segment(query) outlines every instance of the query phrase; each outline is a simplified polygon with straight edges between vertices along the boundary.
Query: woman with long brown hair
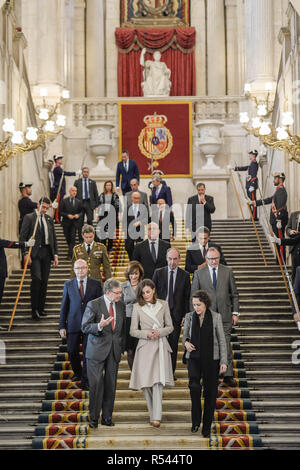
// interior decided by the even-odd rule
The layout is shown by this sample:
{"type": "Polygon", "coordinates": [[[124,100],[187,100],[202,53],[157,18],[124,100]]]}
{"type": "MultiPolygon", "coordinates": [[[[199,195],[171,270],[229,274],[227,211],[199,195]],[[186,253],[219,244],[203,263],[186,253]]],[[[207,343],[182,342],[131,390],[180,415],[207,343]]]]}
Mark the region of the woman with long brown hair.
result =
{"type": "Polygon", "coordinates": [[[107,248],[108,252],[112,250],[113,246],[113,240],[116,236],[116,232],[119,227],[119,213],[120,207],[119,196],[115,191],[113,182],[110,180],[104,182],[103,192],[99,195],[99,204],[97,209],[98,217],[98,223],[96,231],[99,239],[107,248]]]}

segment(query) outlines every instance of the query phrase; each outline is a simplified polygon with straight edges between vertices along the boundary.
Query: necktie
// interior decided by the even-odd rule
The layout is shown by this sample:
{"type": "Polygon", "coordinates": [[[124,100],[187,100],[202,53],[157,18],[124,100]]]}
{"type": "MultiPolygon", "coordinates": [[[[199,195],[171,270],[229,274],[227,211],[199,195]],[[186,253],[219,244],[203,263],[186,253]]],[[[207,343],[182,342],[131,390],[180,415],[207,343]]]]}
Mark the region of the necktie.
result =
{"type": "Polygon", "coordinates": [[[205,259],[207,254],[207,250],[206,247],[203,247],[203,258],[205,259]]]}
{"type": "Polygon", "coordinates": [[[159,223],[162,224],[162,221],[163,213],[164,212],[160,211],[159,223]]]}
{"type": "Polygon", "coordinates": [[[75,205],[75,199],[73,198],[71,198],[71,203],[74,208],[75,205]]]}
{"type": "Polygon", "coordinates": [[[151,242],[151,254],[154,262],[156,263],[156,256],[155,245],[154,247],[155,243],[156,242],[151,242]]]}
{"type": "Polygon", "coordinates": [[[81,299],[85,298],[84,297],[84,284],[83,286],[84,281],[82,280],[80,280],[80,286],[79,288],[81,299]]]}
{"type": "Polygon", "coordinates": [[[217,268],[213,268],[213,286],[215,290],[217,285],[216,269],[217,268]]]}
{"type": "Polygon", "coordinates": [[[133,212],[135,219],[137,216],[137,208],[135,204],[133,207],[133,212]]]}
{"type": "Polygon", "coordinates": [[[87,253],[89,256],[91,249],[89,243],[87,249],[87,253]]]}
{"type": "Polygon", "coordinates": [[[114,322],[114,317],[113,302],[110,303],[109,316],[113,319],[111,323],[112,327],[113,331],[115,327],[114,322]]]}
{"type": "Polygon", "coordinates": [[[173,290],[174,276],[174,272],[175,271],[171,270],[170,275],[169,285],[168,300],[169,307],[171,312],[174,306],[174,295],[173,290]]]}
{"type": "Polygon", "coordinates": [[[40,224],[42,225],[40,225],[42,237],[42,244],[44,245],[46,242],[45,237],[46,239],[45,234],[45,229],[43,221],[43,217],[41,214],[40,220],[40,224]]]}
{"type": "Polygon", "coordinates": [[[88,199],[88,191],[87,180],[85,177],[84,183],[84,187],[85,195],[84,199],[88,199]]]}

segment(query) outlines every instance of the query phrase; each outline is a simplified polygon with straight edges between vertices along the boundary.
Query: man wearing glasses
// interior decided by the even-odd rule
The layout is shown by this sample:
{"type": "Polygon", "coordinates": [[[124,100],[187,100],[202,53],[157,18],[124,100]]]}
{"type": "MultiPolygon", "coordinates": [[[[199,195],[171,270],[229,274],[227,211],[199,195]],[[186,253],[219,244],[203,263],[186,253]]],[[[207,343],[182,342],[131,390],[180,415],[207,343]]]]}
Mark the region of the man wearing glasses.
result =
{"type": "Polygon", "coordinates": [[[235,279],[232,270],[227,266],[220,264],[220,252],[214,247],[209,247],[207,253],[206,259],[207,265],[194,272],[194,274],[191,291],[191,300],[194,292],[198,290],[203,290],[207,292],[210,297],[212,304],[210,309],[221,314],[222,318],[227,347],[228,367],[223,380],[224,384],[234,388],[236,384],[233,378],[233,370],[232,353],[230,345],[231,333],[232,327],[238,323],[239,311],[239,298],[235,279]]]}
{"type": "Polygon", "coordinates": [[[90,428],[97,428],[101,409],[102,411],[101,424],[107,426],[114,426],[112,419],[116,388],[118,368],[121,356],[125,349],[126,331],[126,327],[125,323],[126,319],[124,303],[120,300],[122,295],[122,287],[120,282],[116,279],[110,278],[104,284],[104,296],[89,302],[85,311],[82,322],[82,329],[83,333],[89,335],[86,348],[87,370],[89,385],[89,402],[90,428]]]}
{"type": "Polygon", "coordinates": [[[82,259],[78,259],[74,264],[75,278],[65,282],[62,301],[61,305],[59,330],[61,338],[67,340],[67,349],[72,368],[74,375],[71,381],[81,381],[81,388],[88,391],[88,384],[86,364],[85,353],[87,342],[87,335],[83,335],[81,329],[81,324],[83,315],[88,302],[102,296],[103,293],[100,281],[88,277],[88,266],[86,261],[82,259]],[[80,345],[82,342],[83,366],[81,366],[80,353],[80,345]]]}

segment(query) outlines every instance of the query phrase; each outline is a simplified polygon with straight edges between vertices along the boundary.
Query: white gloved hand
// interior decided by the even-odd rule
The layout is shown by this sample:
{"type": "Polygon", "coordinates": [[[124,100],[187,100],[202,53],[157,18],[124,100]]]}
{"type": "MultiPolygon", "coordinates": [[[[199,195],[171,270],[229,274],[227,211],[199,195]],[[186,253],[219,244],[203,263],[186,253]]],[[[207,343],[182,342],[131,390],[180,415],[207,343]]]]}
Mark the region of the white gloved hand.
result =
{"type": "Polygon", "coordinates": [[[25,242],[25,247],[33,247],[35,244],[35,239],[31,239],[25,242]]]}
{"type": "Polygon", "coordinates": [[[271,243],[275,243],[279,245],[281,245],[281,239],[275,236],[268,235],[269,239],[271,243]]]}
{"type": "Polygon", "coordinates": [[[83,175],[82,174],[82,170],[78,170],[77,172],[76,170],[76,175],[79,176],[83,175]]]}
{"type": "Polygon", "coordinates": [[[282,225],[281,220],[277,220],[276,225],[277,229],[281,229],[282,227],[282,225]]]}
{"type": "Polygon", "coordinates": [[[53,209],[57,209],[58,205],[57,201],[55,199],[52,203],[52,207],[53,209]]]}
{"type": "Polygon", "coordinates": [[[249,192],[252,192],[256,189],[252,186],[249,187],[249,192]]]}
{"type": "Polygon", "coordinates": [[[246,204],[250,205],[254,205],[254,202],[256,201],[252,201],[248,198],[245,198],[245,200],[246,204]]]}

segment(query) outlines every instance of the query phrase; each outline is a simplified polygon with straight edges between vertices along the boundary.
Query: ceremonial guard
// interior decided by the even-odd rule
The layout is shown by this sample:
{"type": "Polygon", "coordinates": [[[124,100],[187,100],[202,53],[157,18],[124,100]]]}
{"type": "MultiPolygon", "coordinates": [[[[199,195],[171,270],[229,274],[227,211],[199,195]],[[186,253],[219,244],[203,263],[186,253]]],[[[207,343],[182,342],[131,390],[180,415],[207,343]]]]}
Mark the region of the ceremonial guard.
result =
{"type": "MultiPolygon", "coordinates": [[[[248,171],[248,175],[246,179],[246,187],[247,195],[251,201],[256,201],[256,193],[258,185],[257,173],[258,171],[258,163],[256,160],[258,154],[258,150],[253,150],[249,152],[250,164],[246,166],[238,166],[234,168],[234,171],[248,171]]],[[[257,209],[254,204],[251,208],[253,219],[258,221],[257,213],[257,209]]]]}
{"type": "Polygon", "coordinates": [[[86,260],[88,267],[88,271],[87,275],[91,277],[100,281],[102,286],[103,286],[102,276],[101,271],[101,266],[103,267],[103,271],[105,280],[109,279],[111,276],[111,269],[106,247],[102,243],[94,241],[95,235],[95,231],[93,226],[87,225],[83,225],[82,231],[83,243],[76,245],[73,250],[72,265],[72,270],[71,275],[74,279],[75,273],[73,268],[76,260],[81,259],[86,260]]]}
{"type": "Polygon", "coordinates": [[[22,181],[19,185],[19,188],[21,195],[18,202],[18,207],[20,215],[19,224],[19,233],[20,233],[23,220],[23,219],[25,215],[33,212],[37,207],[37,203],[32,201],[30,197],[32,193],[32,187],[31,189],[32,184],[24,184],[22,181]]]}
{"type": "Polygon", "coordinates": [[[7,267],[7,261],[5,252],[4,248],[12,248],[16,249],[20,248],[24,249],[28,247],[33,247],[35,243],[35,240],[31,240],[23,242],[11,241],[3,239],[0,239],[0,304],[1,304],[5,282],[6,278],[8,274],[7,267]]]}
{"type": "MultiPolygon", "coordinates": [[[[288,222],[287,199],[287,192],[284,186],[285,174],[281,172],[277,172],[273,174],[274,180],[274,186],[277,188],[273,196],[266,198],[262,200],[252,201],[248,201],[250,205],[260,206],[264,204],[271,204],[270,219],[270,223],[275,236],[281,239],[284,237],[285,229],[288,222]]],[[[280,252],[281,260],[286,261],[285,248],[282,244],[280,247],[280,252]]]]}
{"type": "MultiPolygon", "coordinates": [[[[81,170],[75,171],[77,172],[72,172],[66,171],[62,169],[62,161],[64,157],[61,155],[54,155],[53,159],[55,163],[55,166],[53,170],[53,185],[50,189],[50,197],[51,201],[55,201],[55,199],[58,204],[63,198],[66,193],[66,187],[65,176],[72,176],[81,175],[81,170]],[[57,193],[59,189],[59,194],[57,193]],[[62,182],[61,180],[62,177],[62,182]],[[61,186],[60,184],[61,181],[61,186]]],[[[58,214],[59,208],[56,209],[55,216],[56,222],[59,223],[59,218],[58,214]]]]}

